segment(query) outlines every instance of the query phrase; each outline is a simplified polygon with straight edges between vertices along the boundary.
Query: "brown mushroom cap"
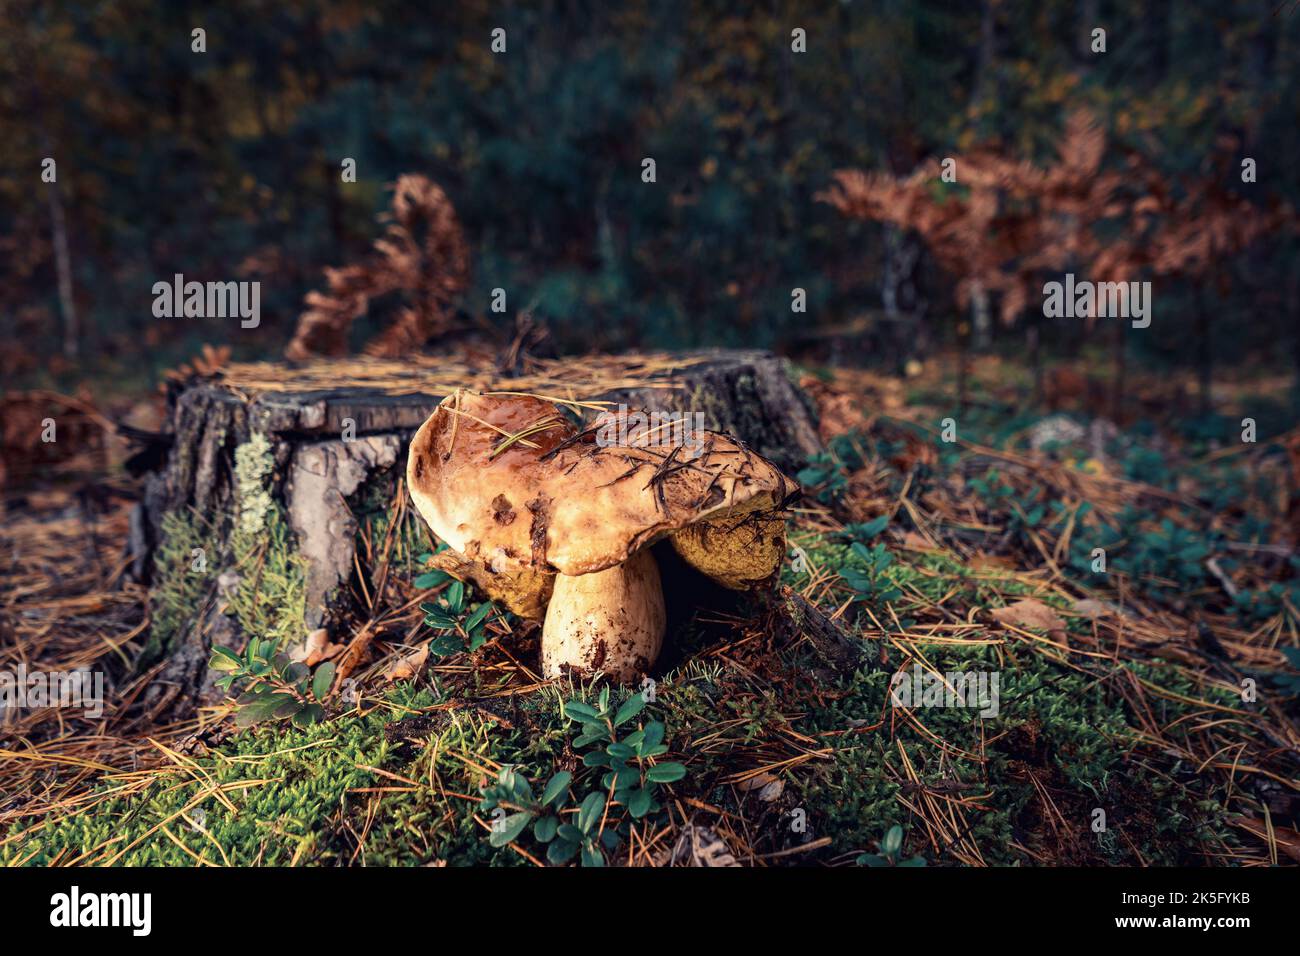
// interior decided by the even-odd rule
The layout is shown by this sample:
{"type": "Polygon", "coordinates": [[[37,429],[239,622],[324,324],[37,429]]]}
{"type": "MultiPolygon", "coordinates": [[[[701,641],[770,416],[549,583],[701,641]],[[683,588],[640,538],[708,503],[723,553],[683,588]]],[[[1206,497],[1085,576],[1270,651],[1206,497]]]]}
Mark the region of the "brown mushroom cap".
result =
{"type": "Polygon", "coordinates": [[[771,577],[784,554],[784,523],[774,515],[798,488],[765,459],[720,432],[695,432],[691,444],[680,444],[635,422],[620,435],[623,445],[597,442],[603,428],[621,423],[623,416],[606,413],[581,433],[553,404],[531,397],[474,394],[462,391],[444,401],[413,438],[408,465],[408,484],[414,502],[434,533],[453,549],[462,563],[459,571],[517,612],[544,603],[550,574],[583,575],[613,567],[652,542],[705,521],[708,525],[691,533],[678,551],[697,568],[731,587],[749,587],[771,577]]]}
{"type": "Polygon", "coordinates": [[[534,553],[533,528],[537,520],[528,503],[536,505],[542,471],[539,457],[576,433],[576,429],[552,404],[529,397],[486,396],[462,390],[445,399],[420,428],[411,442],[406,476],[412,500],[429,527],[451,549],[435,555],[434,564],[457,578],[469,580],[519,615],[540,621],[549,599],[554,572],[534,553]],[[548,426],[503,447],[508,439],[538,424],[548,426]]]}

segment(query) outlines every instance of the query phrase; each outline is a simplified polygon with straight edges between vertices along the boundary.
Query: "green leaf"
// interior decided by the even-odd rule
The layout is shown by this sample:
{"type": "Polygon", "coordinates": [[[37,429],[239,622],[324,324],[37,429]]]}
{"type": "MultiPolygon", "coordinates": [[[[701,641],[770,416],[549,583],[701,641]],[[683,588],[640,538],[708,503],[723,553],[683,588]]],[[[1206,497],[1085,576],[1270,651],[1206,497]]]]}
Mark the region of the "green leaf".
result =
{"type": "Polygon", "coordinates": [[[432,640],[429,645],[430,652],[441,657],[457,653],[463,650],[464,646],[460,638],[455,635],[445,635],[432,640]]]}
{"type": "Polygon", "coordinates": [[[316,669],[312,682],[312,694],[319,701],[323,700],[329,692],[333,684],[336,670],[335,662],[326,662],[316,669]]]}
{"type": "Polygon", "coordinates": [[[464,628],[467,632],[471,632],[483,622],[494,609],[494,605],[490,602],[485,602],[478,607],[466,620],[464,624],[464,628]]]}
{"type": "Polygon", "coordinates": [[[292,722],[297,727],[304,728],[322,719],[324,715],[323,708],[318,704],[306,704],[300,711],[293,715],[292,722]]]}
{"type": "Polygon", "coordinates": [[[898,853],[901,848],[903,835],[902,827],[898,825],[894,825],[887,832],[881,844],[882,852],[888,856],[892,856],[898,853]]]}
{"type": "Polygon", "coordinates": [[[639,819],[649,811],[653,799],[650,791],[643,788],[635,791],[631,794],[627,802],[628,809],[632,816],[639,819]]]}
{"type": "Polygon", "coordinates": [[[288,718],[293,716],[300,712],[305,706],[304,702],[293,696],[289,695],[281,695],[281,703],[272,711],[272,716],[278,719],[288,718]]]}
{"type": "Polygon", "coordinates": [[[255,705],[250,704],[239,709],[236,713],[234,723],[237,728],[247,728],[261,721],[265,716],[258,713],[255,705]]]}
{"type": "Polygon", "coordinates": [[[524,811],[509,815],[502,822],[500,829],[494,828],[489,837],[489,844],[494,847],[502,847],[518,838],[528,824],[532,817],[530,812],[524,811]]]}
{"type": "Polygon", "coordinates": [[[640,773],[635,767],[622,766],[613,768],[612,773],[605,776],[604,786],[609,786],[611,778],[617,787],[626,787],[640,782],[640,773]]]}
{"type": "Polygon", "coordinates": [[[582,865],[585,867],[591,867],[596,868],[605,866],[605,860],[603,855],[596,846],[587,846],[582,849],[582,865]]]}
{"type": "Polygon", "coordinates": [[[669,783],[683,778],[687,772],[684,765],[674,762],[658,763],[647,771],[646,779],[655,783],[669,783]]]}
{"type": "Polygon", "coordinates": [[[426,625],[439,630],[455,630],[456,626],[456,619],[442,609],[426,610],[424,621],[426,625]]]}
{"type": "Polygon", "coordinates": [[[224,672],[239,671],[243,666],[243,662],[239,655],[230,648],[213,645],[213,655],[209,663],[211,669],[224,672]]]}
{"type": "Polygon", "coordinates": [[[587,704],[577,700],[567,702],[564,707],[565,714],[571,718],[582,721],[600,721],[600,713],[587,704]]]}
{"type": "Polygon", "coordinates": [[[263,696],[241,708],[236,715],[236,727],[247,727],[273,716],[278,709],[288,700],[294,700],[289,695],[272,694],[263,696]]]}
{"type": "Polygon", "coordinates": [[[544,789],[541,800],[543,806],[549,806],[558,801],[564,795],[572,780],[572,774],[567,771],[560,771],[551,778],[544,789]]]}
{"type": "Polygon", "coordinates": [[[296,683],[311,673],[306,664],[299,662],[292,662],[285,668],[283,676],[287,683],[296,683]]]}
{"type": "Polygon", "coordinates": [[[634,695],[620,707],[615,716],[613,722],[616,727],[621,725],[632,719],[640,713],[645,708],[645,702],[641,694],[634,695]]]}
{"type": "Polygon", "coordinates": [[[446,572],[439,570],[434,570],[419,575],[413,579],[412,585],[418,590],[426,590],[434,588],[448,580],[450,576],[446,572]]]}
{"type": "Polygon", "coordinates": [[[653,747],[659,744],[664,740],[665,728],[663,722],[655,721],[647,724],[644,729],[644,748],[653,747]]]}
{"type": "Polygon", "coordinates": [[[553,865],[563,865],[569,862],[577,853],[579,849],[579,844],[565,839],[557,839],[550,843],[547,852],[547,861],[553,865]]]}
{"type": "Polygon", "coordinates": [[[453,614],[460,614],[463,609],[465,594],[465,587],[462,581],[457,580],[453,580],[449,586],[445,596],[448,608],[453,614]]]}
{"type": "Polygon", "coordinates": [[[534,826],[534,835],[539,842],[547,843],[555,838],[558,828],[559,822],[556,817],[548,815],[538,819],[534,826]]]}
{"type": "Polygon", "coordinates": [[[579,845],[584,839],[584,834],[574,825],[570,823],[561,823],[557,829],[557,834],[559,838],[579,845]]]}
{"type": "Polygon", "coordinates": [[[531,803],[533,800],[533,794],[531,786],[526,777],[522,774],[515,774],[512,789],[515,801],[519,803],[531,803]]]}
{"type": "Polygon", "coordinates": [[[589,833],[599,821],[605,807],[605,797],[603,793],[593,791],[583,802],[579,811],[577,826],[585,834],[589,833]]]}

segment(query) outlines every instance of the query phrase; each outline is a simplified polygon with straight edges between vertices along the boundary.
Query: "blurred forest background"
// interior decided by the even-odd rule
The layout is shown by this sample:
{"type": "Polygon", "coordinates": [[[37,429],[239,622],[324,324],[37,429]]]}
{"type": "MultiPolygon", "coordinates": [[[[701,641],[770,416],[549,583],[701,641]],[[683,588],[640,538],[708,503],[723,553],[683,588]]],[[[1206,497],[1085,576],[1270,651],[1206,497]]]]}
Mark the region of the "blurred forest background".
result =
{"type": "MultiPolygon", "coordinates": [[[[508,335],[526,306],[561,350],[757,345],[828,359],[903,364],[948,349],[1076,358],[1104,367],[1291,369],[1300,358],[1300,248],[1290,207],[1300,204],[1300,100],[1296,69],[1300,14],[1293,2],[1006,0],[728,4],[707,2],[414,3],[397,0],[231,0],[222,4],[0,0],[0,371],[8,381],[61,386],[90,374],[148,386],[157,372],[215,342],[242,358],[279,356],[323,270],[367,255],[399,174],[422,173],[447,191],[468,241],[469,279],[454,305],[460,324],[508,335]],[[1072,270],[1081,278],[1153,280],[1154,320],[1142,333],[1041,315],[1041,283],[1072,270]],[[151,286],[178,273],[197,281],[261,280],[262,326],[246,330],[230,319],[155,319],[151,286]],[[957,158],[957,184],[937,181],[942,158],[957,158]],[[41,183],[42,158],[57,159],[57,185],[41,183]],[[507,312],[490,311],[495,287],[508,291],[507,312]],[[792,311],[792,288],[806,289],[807,313],[792,311]],[[491,32],[506,29],[507,52],[492,53],[491,32]],[[193,28],[206,30],[206,53],[191,52],[193,28]],[[642,158],[656,160],[656,183],[642,182],[642,158]],[[343,159],[356,159],[356,183],[341,181],[343,159]],[[806,53],[792,51],[793,29],[806,30],[806,53]],[[1243,159],[1255,160],[1255,182],[1242,182],[1243,159]],[[1105,52],[1093,52],[1095,28],[1105,29],[1105,52]]],[[[351,330],[357,346],[390,321],[388,295],[351,330]]]]}

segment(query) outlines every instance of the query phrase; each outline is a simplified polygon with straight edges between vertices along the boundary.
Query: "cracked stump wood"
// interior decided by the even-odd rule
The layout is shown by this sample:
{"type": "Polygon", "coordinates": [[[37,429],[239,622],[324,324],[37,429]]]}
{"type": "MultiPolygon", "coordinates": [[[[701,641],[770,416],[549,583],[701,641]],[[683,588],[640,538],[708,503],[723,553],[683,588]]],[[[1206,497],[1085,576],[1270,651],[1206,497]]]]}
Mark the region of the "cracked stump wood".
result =
{"type": "Polygon", "coordinates": [[[296,366],[277,362],[229,365],[217,376],[172,385],[169,395],[166,464],[147,479],[144,496],[133,517],[129,550],[136,577],[151,580],[165,513],[192,509],[211,524],[216,546],[207,566],[215,581],[204,606],[195,608],[192,621],[161,652],[164,679],[176,683],[179,696],[211,696],[206,666],[211,641],[243,642],[237,626],[216,609],[217,579],[230,563],[228,547],[235,509],[235,451],[255,432],[268,438],[274,462],[269,494],[286,515],[295,552],[304,559],[307,601],[303,632],[333,625],[354,565],[356,525],[349,503],[379,482],[389,494],[403,469],[410,437],[444,397],[457,388],[526,392],[571,401],[603,400],[662,412],[703,413],[705,427],[733,434],[792,475],[821,449],[809,401],[793,381],[786,361],[762,351],[714,350],[688,353],[627,355],[534,362],[525,374],[511,376],[433,355],[401,361],[366,359],[322,361],[296,366]]]}

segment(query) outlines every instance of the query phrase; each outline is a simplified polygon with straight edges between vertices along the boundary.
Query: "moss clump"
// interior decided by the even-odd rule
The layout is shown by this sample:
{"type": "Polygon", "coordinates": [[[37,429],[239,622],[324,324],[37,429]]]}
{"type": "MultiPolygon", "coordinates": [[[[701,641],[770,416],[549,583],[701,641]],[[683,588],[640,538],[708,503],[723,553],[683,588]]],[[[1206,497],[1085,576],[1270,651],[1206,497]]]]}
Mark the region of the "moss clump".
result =
{"type": "MultiPolygon", "coordinates": [[[[870,851],[887,828],[896,824],[915,830],[906,848],[938,862],[980,859],[991,864],[1031,863],[1038,859],[1082,865],[1184,865],[1205,862],[1202,849],[1236,842],[1225,822],[1224,797],[1210,778],[1189,772],[1140,744],[1150,713],[1134,714],[1132,695],[1119,692],[1139,679],[1158,689],[1152,701],[1175,748],[1183,731],[1178,719],[1204,710],[1194,701],[1207,695],[1171,668],[1141,662],[1059,661],[1013,641],[1002,645],[923,643],[912,634],[906,640],[941,672],[987,672],[999,675],[998,715],[981,719],[976,708],[920,707],[911,711],[920,728],[897,716],[888,700],[891,676],[905,661],[895,649],[881,670],[855,671],[823,695],[831,702],[811,710],[799,730],[813,736],[824,734],[835,752],[831,763],[811,762],[812,774],[799,777],[799,797],[815,836],[830,836],[838,852],[870,851]],[[931,791],[963,802],[956,815],[963,827],[938,853],[917,827],[918,792],[908,779],[912,772],[931,791]],[[1091,829],[1096,808],[1106,812],[1106,832],[1091,829]],[[845,728],[880,728],[845,734],[845,728]]],[[[943,553],[908,555],[909,563],[894,562],[882,573],[904,593],[893,606],[905,629],[917,604],[911,594],[956,608],[996,605],[1035,592],[1033,585],[988,571],[972,570],[943,553]]],[[[795,536],[810,562],[836,571],[855,560],[849,548],[818,534],[795,536]]],[[[1231,695],[1211,693],[1210,703],[1231,705],[1231,695]]],[[[1039,600],[1059,605],[1062,599],[1038,593],[1039,600]]],[[[877,620],[894,620],[875,607],[877,620]]],[[[807,583],[796,573],[790,583],[807,583]]]]}
{"type": "MultiPolygon", "coordinates": [[[[942,670],[997,670],[1001,677],[999,714],[983,720],[972,709],[926,708],[913,711],[925,731],[899,720],[892,731],[836,738],[833,764],[823,765],[801,785],[810,821],[842,851],[867,850],[890,825],[916,826],[908,806],[920,798],[905,782],[904,755],[923,785],[963,801],[958,817],[965,825],[952,845],[935,848],[918,836],[908,848],[938,862],[953,862],[973,844],[987,864],[1034,863],[1032,852],[1054,862],[1082,865],[1185,865],[1204,862],[1203,847],[1232,843],[1219,795],[1206,791],[1206,778],[1182,777],[1147,766],[1137,748],[1137,718],[1104,681],[1057,666],[1033,651],[997,663],[988,649],[935,651],[931,659],[942,670]],[[1097,808],[1106,812],[1107,831],[1095,834],[1091,827],[1097,808]]],[[[854,674],[845,697],[810,714],[811,732],[877,724],[886,708],[890,671],[854,674]]],[[[1196,711],[1194,706],[1175,704],[1164,714],[1165,720],[1196,711]]],[[[1120,664],[1117,669],[1158,677],[1146,667],[1120,664]]]]}
{"type": "Polygon", "coordinates": [[[150,595],[151,629],[136,666],[150,666],[173,650],[215,594],[214,579],[224,566],[234,565],[239,574],[239,584],[229,596],[229,607],[244,633],[275,640],[278,645],[302,639],[306,598],[304,563],[296,551],[286,518],[270,493],[274,460],[266,437],[256,433],[235,451],[235,515],[227,553],[223,553],[212,525],[187,508],[163,515],[161,540],[154,562],[155,579],[150,595]]]}
{"type": "Polygon", "coordinates": [[[213,753],[190,760],[184,770],[158,772],[142,787],[134,774],[106,778],[75,814],[27,828],[16,825],[0,849],[0,864],[70,862],[92,865],[194,865],[201,862],[236,865],[338,864],[343,863],[418,864],[452,857],[456,863],[511,863],[518,859],[512,851],[491,850],[472,814],[477,804],[455,794],[476,794],[481,767],[493,766],[510,748],[510,736],[485,719],[453,714],[443,717],[428,746],[413,760],[385,738],[384,725],[433,703],[429,693],[404,684],[366,713],[348,713],[303,730],[283,726],[247,731],[213,753]],[[375,771],[421,782],[411,787],[375,771]]]}
{"type": "Polygon", "coordinates": [[[290,530],[280,508],[274,506],[263,517],[265,530],[255,538],[241,531],[232,537],[232,552],[240,577],[238,586],[230,598],[230,607],[244,633],[266,639],[274,640],[279,648],[303,638],[306,606],[305,563],[294,547],[290,530]]]}
{"type": "Polygon", "coordinates": [[[154,558],[154,581],[150,593],[150,632],[137,661],[137,667],[148,667],[163,657],[180,641],[201,607],[211,583],[210,564],[215,558],[212,530],[198,516],[187,509],[166,513],[161,521],[162,539],[154,558]]]}

